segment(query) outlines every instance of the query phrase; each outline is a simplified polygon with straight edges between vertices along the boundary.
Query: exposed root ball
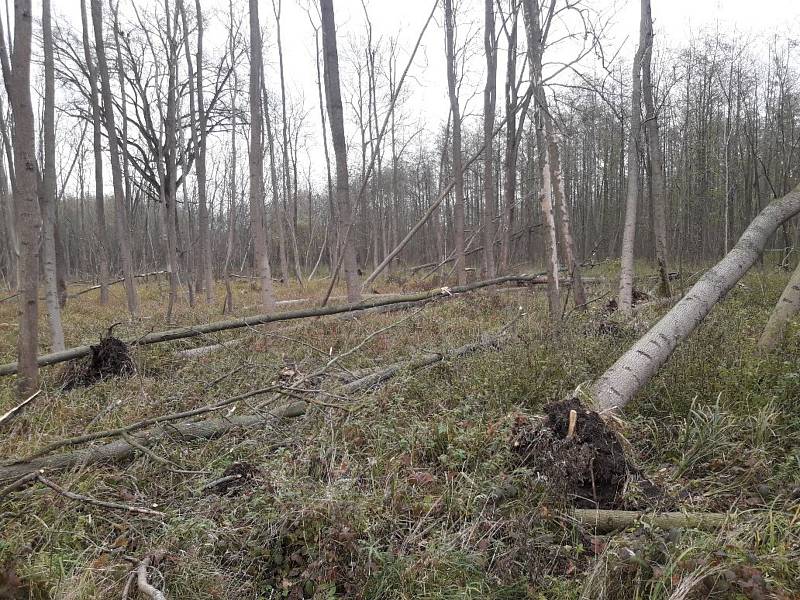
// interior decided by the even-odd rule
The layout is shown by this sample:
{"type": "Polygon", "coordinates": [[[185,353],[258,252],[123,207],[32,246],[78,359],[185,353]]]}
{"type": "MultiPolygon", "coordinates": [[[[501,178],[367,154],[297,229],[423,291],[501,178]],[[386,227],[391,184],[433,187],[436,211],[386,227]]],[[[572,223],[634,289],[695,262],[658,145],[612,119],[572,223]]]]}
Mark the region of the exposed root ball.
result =
{"type": "Polygon", "coordinates": [[[68,390],[77,387],[85,387],[93,384],[108,377],[125,376],[135,372],[135,364],[130,356],[128,346],[122,341],[117,338],[109,336],[105,338],[96,346],[91,346],[91,355],[80,361],[75,361],[69,364],[62,374],[62,384],[64,389],[68,390]]]}
{"type": "Polygon", "coordinates": [[[554,491],[563,495],[577,507],[617,508],[622,505],[622,495],[629,473],[634,470],[628,463],[621,443],[617,435],[596,412],[585,408],[576,398],[566,401],[553,403],[544,408],[546,417],[540,425],[525,419],[518,419],[513,432],[512,446],[524,464],[533,468],[545,478],[554,491]],[[576,411],[577,419],[572,437],[568,437],[570,410],[576,411]]]}

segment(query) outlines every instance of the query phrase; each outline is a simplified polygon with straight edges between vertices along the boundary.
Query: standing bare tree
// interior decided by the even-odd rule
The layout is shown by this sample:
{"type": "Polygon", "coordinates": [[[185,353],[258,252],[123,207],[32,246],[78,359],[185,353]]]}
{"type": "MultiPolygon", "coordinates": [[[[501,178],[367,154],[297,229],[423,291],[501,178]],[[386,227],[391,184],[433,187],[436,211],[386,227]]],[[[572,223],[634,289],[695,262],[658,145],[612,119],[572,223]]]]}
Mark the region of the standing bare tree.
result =
{"type": "Polygon", "coordinates": [[[455,47],[455,20],[452,0],[444,0],[445,20],[447,73],[448,90],[452,117],[452,159],[455,196],[453,212],[455,258],[455,269],[457,277],[458,285],[466,285],[465,243],[464,234],[465,223],[464,192],[464,174],[462,154],[461,117],[457,89],[455,47]]]}
{"type": "Polygon", "coordinates": [[[109,300],[108,283],[109,279],[108,244],[105,211],[103,172],[102,141],[102,120],[99,93],[97,83],[97,69],[91,51],[88,20],[86,5],[86,0],[81,0],[82,37],[84,56],[88,74],[93,133],[93,147],[95,186],[95,233],[97,237],[97,247],[100,293],[100,305],[106,305],[109,300]]]}
{"type": "Polygon", "coordinates": [[[485,277],[490,279],[495,277],[496,271],[494,252],[494,240],[495,234],[494,221],[496,202],[494,175],[494,145],[493,141],[496,104],[497,55],[497,41],[495,31],[494,0],[485,0],[485,13],[484,46],[486,57],[487,72],[484,93],[484,109],[483,132],[485,143],[483,167],[484,173],[483,241],[484,273],[485,277]]]}
{"type": "MultiPolygon", "coordinates": [[[[545,125],[549,117],[543,81],[542,66],[544,43],[538,0],[523,0],[528,47],[528,56],[529,68],[534,88],[534,96],[536,103],[535,137],[541,175],[539,182],[539,202],[546,229],[545,236],[547,257],[546,268],[548,276],[548,302],[551,319],[555,321],[560,320],[561,312],[558,273],[558,259],[557,236],[553,203],[549,148],[546,140],[545,125]]],[[[555,1],[550,0],[550,11],[554,11],[555,1]]]]}
{"type": "Polygon", "coordinates": [[[662,296],[669,297],[671,293],[669,277],[666,215],[666,181],[659,123],[654,98],[654,84],[652,80],[651,67],[654,35],[653,30],[650,0],[641,0],[643,38],[645,45],[642,57],[642,90],[645,109],[645,125],[649,159],[656,257],[660,279],[659,291],[662,296]]]}
{"type": "Polygon", "coordinates": [[[254,250],[254,259],[261,290],[261,300],[264,311],[270,312],[275,309],[270,268],[267,249],[264,200],[263,161],[263,119],[261,85],[261,79],[263,75],[262,45],[258,5],[258,0],[249,0],[250,32],[250,75],[249,79],[250,109],[249,193],[250,203],[250,219],[254,250]]]}
{"type": "MultiPolygon", "coordinates": [[[[20,246],[19,281],[20,290],[18,314],[19,318],[19,329],[17,345],[18,377],[18,392],[21,397],[28,396],[38,388],[39,380],[37,358],[38,322],[39,239],[41,227],[38,193],[39,174],[35,146],[34,118],[30,90],[30,79],[32,32],[32,11],[31,0],[16,0],[14,14],[14,34],[10,65],[4,64],[3,72],[6,90],[11,106],[14,123],[13,150],[14,166],[14,197],[20,246]]],[[[5,33],[0,29],[0,37],[5,33]]]]}
{"type": "Polygon", "coordinates": [[[361,301],[361,289],[352,230],[355,216],[351,206],[346,144],[339,72],[339,65],[333,0],[320,0],[323,49],[324,79],[328,114],[336,165],[336,198],[344,246],[341,250],[346,282],[348,302],[355,303],[361,301]]]}
{"type": "Polygon", "coordinates": [[[44,95],[43,122],[44,161],[42,178],[39,193],[39,199],[43,222],[43,264],[45,287],[45,299],[47,307],[52,351],[57,352],[65,349],[57,280],[56,249],[56,167],[55,144],[55,87],[52,28],[51,19],[50,0],[42,0],[42,26],[45,86],[44,95]]]}
{"type": "Polygon", "coordinates": [[[138,316],[139,303],[133,269],[127,204],[124,194],[118,140],[109,72],[106,58],[103,33],[103,20],[101,0],[91,0],[91,10],[94,30],[95,46],[99,76],[101,82],[103,113],[109,144],[115,203],[118,242],[125,286],[128,309],[132,316],[138,316]]]}
{"type": "Polygon", "coordinates": [[[207,303],[214,302],[214,286],[209,235],[209,220],[207,194],[206,156],[207,152],[207,117],[204,104],[203,53],[203,38],[204,28],[202,11],[200,0],[196,0],[197,46],[196,57],[196,78],[190,50],[188,21],[183,0],[178,0],[177,8],[180,12],[184,34],[184,47],[189,77],[190,122],[192,144],[195,150],[195,156],[198,203],[198,233],[199,247],[197,276],[198,292],[204,289],[207,303]]]}
{"type": "Polygon", "coordinates": [[[626,206],[621,255],[621,268],[618,301],[619,308],[623,314],[630,314],[632,307],[632,297],[634,273],[634,247],[637,219],[637,209],[639,189],[639,144],[641,136],[641,71],[642,59],[647,43],[646,35],[647,29],[645,22],[646,16],[643,9],[640,21],[640,41],[633,60],[630,130],[628,141],[628,177],[626,197],[626,206]]]}

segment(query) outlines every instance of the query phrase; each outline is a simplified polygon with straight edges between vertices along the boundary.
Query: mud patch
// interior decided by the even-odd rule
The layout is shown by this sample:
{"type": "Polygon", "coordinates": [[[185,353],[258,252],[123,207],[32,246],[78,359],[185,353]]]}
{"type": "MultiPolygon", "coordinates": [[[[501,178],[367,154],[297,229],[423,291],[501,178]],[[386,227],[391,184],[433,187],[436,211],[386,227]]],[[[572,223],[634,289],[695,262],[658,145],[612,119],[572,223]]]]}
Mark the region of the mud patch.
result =
{"type": "Polygon", "coordinates": [[[549,487],[575,506],[589,508],[620,508],[623,504],[623,493],[627,479],[635,469],[629,464],[619,437],[606,423],[599,414],[585,407],[576,399],[553,403],[544,408],[545,418],[538,423],[520,416],[512,429],[512,447],[524,465],[532,468],[545,479],[549,487]],[[573,433],[569,436],[569,414],[574,409],[577,417],[573,433]]]}
{"type": "Polygon", "coordinates": [[[62,389],[68,390],[78,387],[86,387],[109,377],[118,377],[130,375],[136,372],[135,364],[130,355],[128,345],[120,339],[110,336],[105,338],[96,346],[91,346],[91,355],[79,361],[73,361],[65,368],[61,375],[62,389]]]}

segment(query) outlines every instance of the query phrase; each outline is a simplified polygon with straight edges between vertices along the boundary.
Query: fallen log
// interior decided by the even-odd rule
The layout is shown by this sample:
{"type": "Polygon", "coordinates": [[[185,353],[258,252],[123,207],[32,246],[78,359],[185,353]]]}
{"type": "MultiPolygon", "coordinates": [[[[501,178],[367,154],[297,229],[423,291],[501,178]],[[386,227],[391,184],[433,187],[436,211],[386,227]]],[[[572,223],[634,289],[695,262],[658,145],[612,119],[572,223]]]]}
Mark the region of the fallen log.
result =
{"type": "Polygon", "coordinates": [[[573,519],[582,525],[590,527],[598,533],[607,533],[618,530],[626,529],[638,522],[643,522],[662,529],[683,528],[689,528],[707,531],[712,531],[722,527],[734,517],[726,513],[690,513],[680,512],[648,513],[636,511],[585,509],[575,509],[570,515],[573,519]]]}
{"type": "MultiPolygon", "coordinates": [[[[304,415],[313,401],[300,400],[264,413],[208,419],[186,423],[169,423],[131,433],[134,429],[130,426],[53,443],[34,454],[35,458],[0,465],[0,483],[14,482],[3,490],[10,492],[17,488],[19,481],[25,480],[31,473],[37,473],[42,469],[49,471],[66,469],[101,462],[120,460],[164,440],[179,439],[183,441],[214,438],[233,430],[254,428],[271,421],[294,418],[304,415]],[[51,455],[42,455],[49,450],[65,446],[125,433],[127,437],[94,447],[51,455]]],[[[496,333],[488,335],[478,342],[468,343],[452,350],[439,353],[427,353],[418,358],[399,362],[350,382],[340,387],[342,393],[352,393],[373,387],[390,379],[399,373],[422,368],[449,359],[461,357],[484,348],[497,347],[509,338],[508,332],[519,317],[496,333]]],[[[236,400],[254,394],[250,393],[208,407],[215,410],[236,400]]],[[[183,416],[198,414],[202,408],[177,414],[183,416]]],[[[168,417],[155,417],[152,421],[165,423],[168,417]]],[[[303,390],[293,390],[291,395],[295,397],[303,390]]],[[[268,389],[278,389],[274,386],[268,389]]]]}
{"type": "Polygon", "coordinates": [[[734,248],[719,262],[704,274],[678,303],[603,374],[599,377],[590,390],[590,394],[600,411],[609,411],[623,408],[668,360],[679,343],[687,339],[713,308],[739,281],[758,259],[770,238],[781,224],[800,212],[800,185],[784,197],[773,201],[759,213],[742,235],[734,248]]]}
{"type": "MultiPolygon", "coordinates": [[[[101,288],[102,287],[100,284],[94,285],[69,295],[68,298],[74,298],[79,296],[101,288]]],[[[147,278],[151,276],[166,274],[168,272],[163,270],[161,271],[157,271],[139,274],[134,275],[134,278],[147,278]]],[[[119,278],[106,284],[109,286],[124,282],[125,278],[119,278]]]]}
{"type": "MultiPolygon", "coordinates": [[[[189,338],[217,332],[284,321],[363,311],[374,308],[396,304],[406,304],[448,295],[462,294],[478,289],[514,282],[529,285],[544,285],[548,280],[539,276],[519,275],[510,275],[450,288],[441,288],[409,295],[399,295],[386,298],[375,298],[356,304],[310,308],[271,314],[263,314],[193,326],[151,333],[125,342],[130,346],[140,346],[189,338]]],[[[86,345],[39,356],[37,362],[40,367],[58,363],[86,356],[91,353],[91,345],[86,345]]],[[[14,362],[0,365],[0,376],[7,376],[17,373],[18,365],[14,362]]],[[[561,284],[568,285],[569,281],[561,284]]]]}
{"type": "MultiPolygon", "coordinates": [[[[129,436],[135,443],[144,447],[149,447],[163,440],[173,439],[188,440],[209,439],[240,428],[251,428],[273,420],[293,418],[305,414],[307,402],[295,402],[262,414],[233,416],[155,427],[129,436]]],[[[136,446],[123,439],[119,439],[112,442],[88,448],[37,458],[30,461],[13,464],[0,467],[0,482],[5,483],[21,479],[32,473],[40,470],[53,471],[102,462],[119,460],[128,457],[137,451],[136,446]]]]}

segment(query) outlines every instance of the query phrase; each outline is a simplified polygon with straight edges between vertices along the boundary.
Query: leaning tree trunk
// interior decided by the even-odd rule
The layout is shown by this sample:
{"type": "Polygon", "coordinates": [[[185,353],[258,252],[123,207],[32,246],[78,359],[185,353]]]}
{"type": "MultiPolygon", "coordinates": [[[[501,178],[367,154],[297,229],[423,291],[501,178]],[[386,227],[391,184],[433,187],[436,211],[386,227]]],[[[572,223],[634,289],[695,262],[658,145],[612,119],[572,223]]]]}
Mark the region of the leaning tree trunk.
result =
{"type": "Polygon", "coordinates": [[[19,368],[18,392],[21,397],[27,397],[38,388],[39,382],[37,359],[38,321],[39,240],[40,230],[40,211],[38,197],[38,169],[35,147],[34,119],[30,91],[30,77],[32,22],[31,0],[16,0],[15,5],[14,49],[11,58],[11,67],[9,75],[5,82],[14,120],[14,148],[15,182],[14,195],[21,253],[19,268],[19,325],[17,347],[17,356],[19,368]]]}
{"type": "MultiPolygon", "coordinates": [[[[770,238],[782,224],[800,212],[800,186],[782,198],[774,201],[761,211],[745,231],[734,248],[724,258],[705,274],[671,310],[644,336],[640,339],[598,379],[592,388],[591,395],[600,410],[611,410],[624,407],[669,358],[679,343],[686,339],[709,313],[716,303],[730,291],[759,258],[770,238]]],[[[792,293],[800,294],[795,288],[792,293]]]]}
{"type": "Polygon", "coordinates": [[[779,300],[772,312],[758,343],[759,347],[769,350],[773,349],[780,343],[783,338],[786,327],[790,319],[800,311],[800,262],[790,279],[779,300]]]}
{"type": "Polygon", "coordinates": [[[669,279],[666,214],[666,182],[663,153],[658,118],[653,97],[653,85],[651,71],[653,40],[653,33],[650,0],[641,0],[642,24],[645,29],[645,47],[642,57],[642,90],[645,109],[645,123],[650,164],[654,231],[656,256],[660,278],[659,292],[664,297],[671,297],[671,292],[669,279]]]}
{"type": "Polygon", "coordinates": [[[343,257],[348,302],[353,303],[361,300],[361,292],[354,240],[350,230],[353,226],[354,215],[351,206],[344,121],[339,72],[339,66],[333,0],[320,0],[321,8],[321,21],[325,75],[324,80],[330,128],[336,163],[336,196],[341,227],[344,240],[343,257]]]}
{"type": "Polygon", "coordinates": [[[43,116],[44,162],[40,200],[43,223],[43,263],[45,286],[45,297],[48,315],[52,351],[57,352],[65,348],[57,279],[56,251],[56,168],[55,145],[55,84],[50,0],[42,0],[42,27],[45,83],[43,116]]]}
{"type": "Polygon", "coordinates": [[[447,79],[451,111],[453,119],[452,148],[452,156],[453,174],[455,185],[455,198],[453,214],[454,228],[455,267],[458,285],[466,285],[465,242],[464,236],[465,218],[464,193],[464,171],[461,142],[461,117],[457,89],[454,40],[454,29],[453,0],[445,0],[445,16],[447,79]]]}

